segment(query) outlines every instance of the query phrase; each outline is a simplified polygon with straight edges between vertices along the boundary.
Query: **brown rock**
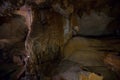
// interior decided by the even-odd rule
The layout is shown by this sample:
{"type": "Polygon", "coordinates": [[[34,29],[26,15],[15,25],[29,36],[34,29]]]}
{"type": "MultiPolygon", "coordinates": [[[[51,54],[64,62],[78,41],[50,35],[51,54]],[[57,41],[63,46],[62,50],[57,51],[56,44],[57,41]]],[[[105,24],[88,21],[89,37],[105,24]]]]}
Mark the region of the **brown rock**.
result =
{"type": "Polygon", "coordinates": [[[120,71],[120,57],[115,55],[109,54],[108,54],[104,61],[106,61],[104,62],[110,65],[116,70],[120,71]]]}

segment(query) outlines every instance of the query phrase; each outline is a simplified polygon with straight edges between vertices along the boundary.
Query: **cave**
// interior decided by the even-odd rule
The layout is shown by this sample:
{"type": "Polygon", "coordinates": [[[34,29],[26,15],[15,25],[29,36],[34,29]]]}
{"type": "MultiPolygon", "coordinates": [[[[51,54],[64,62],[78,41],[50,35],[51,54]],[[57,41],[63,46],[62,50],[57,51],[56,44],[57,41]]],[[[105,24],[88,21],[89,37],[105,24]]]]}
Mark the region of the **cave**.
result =
{"type": "Polygon", "coordinates": [[[0,0],[0,80],[120,80],[120,9],[120,0],[0,0]]]}

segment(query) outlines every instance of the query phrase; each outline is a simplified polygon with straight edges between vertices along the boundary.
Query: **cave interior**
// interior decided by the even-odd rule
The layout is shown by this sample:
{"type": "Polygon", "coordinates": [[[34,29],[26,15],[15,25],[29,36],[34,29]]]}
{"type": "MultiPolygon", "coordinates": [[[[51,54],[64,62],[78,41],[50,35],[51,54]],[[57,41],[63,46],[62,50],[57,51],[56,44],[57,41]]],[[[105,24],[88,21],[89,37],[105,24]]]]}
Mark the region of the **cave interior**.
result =
{"type": "Polygon", "coordinates": [[[120,9],[120,0],[0,0],[0,80],[120,80],[120,9]]]}

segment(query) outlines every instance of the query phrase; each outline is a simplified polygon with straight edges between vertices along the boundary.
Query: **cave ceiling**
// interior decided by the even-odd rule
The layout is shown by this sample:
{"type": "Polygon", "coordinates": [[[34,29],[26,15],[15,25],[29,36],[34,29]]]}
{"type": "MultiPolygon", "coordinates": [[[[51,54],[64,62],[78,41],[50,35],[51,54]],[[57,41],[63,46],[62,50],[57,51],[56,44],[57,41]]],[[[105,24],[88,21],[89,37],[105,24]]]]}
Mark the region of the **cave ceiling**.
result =
{"type": "MultiPolygon", "coordinates": [[[[24,13],[31,9],[31,14],[34,16],[32,16],[33,18],[36,14],[37,18],[36,19],[41,15],[41,10],[46,10],[52,9],[59,14],[66,18],[73,18],[72,23],[70,23],[74,25],[72,26],[80,25],[82,31],[80,31],[81,33],[90,34],[95,34],[96,36],[96,32],[98,32],[97,34],[101,33],[104,29],[106,27],[103,26],[109,26],[111,32],[111,27],[114,28],[111,25],[112,22],[112,25],[115,24],[114,26],[119,26],[120,18],[120,9],[119,11],[120,5],[119,6],[120,2],[119,0],[1,0],[0,3],[0,24],[4,24],[2,23],[9,21],[12,16],[17,13],[24,16],[30,13],[24,13]],[[70,15],[76,16],[76,15],[81,19],[78,21],[74,20],[74,19],[75,18],[70,15]],[[24,8],[24,12],[19,12],[22,8],[23,11],[23,6],[27,6],[25,10],[24,8]],[[98,24],[99,26],[99,30],[96,30],[97,26],[98,24]],[[91,29],[90,33],[87,33],[89,29],[91,29]],[[34,15],[32,14],[33,12],[35,13],[34,15]],[[92,23],[94,23],[95,21],[96,25],[92,23]],[[104,28],[100,28],[100,27],[104,27],[104,28]],[[94,28],[93,30],[92,32],[92,28],[94,28]],[[102,25],[99,25],[100,24],[102,25]]],[[[27,17],[26,21],[28,20],[27,24],[28,23],[29,23],[28,25],[30,28],[30,23],[28,18],[27,17]]],[[[46,20],[44,20],[43,23],[44,25],[44,21],[48,21],[46,20]]],[[[36,20],[39,21],[39,20],[40,19],[36,20]]],[[[52,12],[51,15],[52,17],[52,12]]],[[[35,22],[35,17],[34,20],[35,22]]]]}
{"type": "Polygon", "coordinates": [[[90,13],[88,12],[92,9],[97,11],[101,11],[102,9],[102,11],[107,13],[108,15],[112,16],[116,14],[116,15],[120,13],[120,11],[119,11],[115,9],[119,8],[120,5],[119,4],[120,1],[118,0],[63,0],[65,1],[59,0],[33,0],[35,1],[31,0],[1,0],[0,3],[0,14],[1,16],[5,16],[9,15],[8,16],[12,14],[12,12],[13,14],[15,10],[19,10],[21,6],[22,7],[24,5],[34,6],[34,7],[36,6],[40,8],[51,7],[55,5],[56,4],[62,5],[62,6],[64,9],[66,5],[66,7],[71,4],[72,4],[74,8],[74,12],[79,13],[79,14],[83,12],[90,13]]]}

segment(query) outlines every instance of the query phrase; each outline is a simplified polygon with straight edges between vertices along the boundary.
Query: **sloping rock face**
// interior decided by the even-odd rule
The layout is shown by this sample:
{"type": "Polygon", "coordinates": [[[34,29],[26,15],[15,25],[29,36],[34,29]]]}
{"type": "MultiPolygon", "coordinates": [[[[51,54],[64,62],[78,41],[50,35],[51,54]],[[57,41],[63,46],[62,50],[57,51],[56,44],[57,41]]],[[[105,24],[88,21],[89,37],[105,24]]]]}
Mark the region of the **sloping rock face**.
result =
{"type": "Polygon", "coordinates": [[[66,44],[66,46],[64,48],[65,60],[68,60],[72,62],[77,63],[84,68],[89,71],[92,72],[102,75],[104,80],[118,80],[119,74],[119,56],[116,55],[119,54],[119,50],[120,42],[119,44],[120,40],[119,39],[107,38],[101,38],[97,39],[81,37],[76,37],[72,39],[66,44]],[[114,46],[109,46],[112,44],[114,46]]]}

